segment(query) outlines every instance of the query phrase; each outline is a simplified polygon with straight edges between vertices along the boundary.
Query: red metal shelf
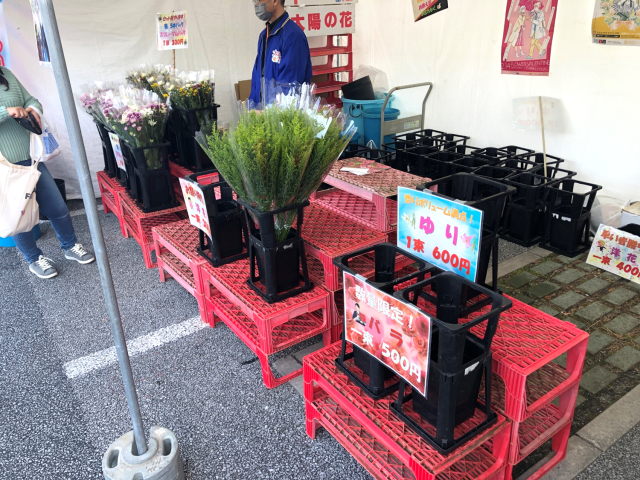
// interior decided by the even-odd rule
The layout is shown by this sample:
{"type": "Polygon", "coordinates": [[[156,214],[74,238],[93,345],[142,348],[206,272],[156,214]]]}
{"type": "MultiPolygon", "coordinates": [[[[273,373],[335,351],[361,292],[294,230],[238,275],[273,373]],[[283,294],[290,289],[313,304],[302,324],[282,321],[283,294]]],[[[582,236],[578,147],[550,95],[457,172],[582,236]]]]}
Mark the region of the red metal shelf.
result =
{"type": "MultiPolygon", "coordinates": [[[[389,407],[398,394],[393,394],[383,400],[373,401],[354,385],[335,366],[335,360],[339,354],[341,344],[335,344],[304,357],[304,373],[307,422],[307,432],[311,438],[315,437],[317,423],[321,424],[342,443],[348,438],[353,448],[348,450],[371,472],[379,472],[378,478],[415,478],[419,480],[444,479],[486,479],[500,477],[506,467],[510,422],[499,414],[497,423],[448,456],[441,455],[393,414],[389,407]],[[375,450],[383,453],[371,457],[372,441],[376,445],[375,450]],[[413,476],[404,477],[407,468],[413,476]],[[387,458],[387,463],[378,463],[387,458]],[[399,463],[404,466],[400,470],[399,463]]],[[[468,428],[482,420],[479,410],[475,417],[460,428],[468,428]]]]}
{"type": "Polygon", "coordinates": [[[333,55],[343,54],[347,54],[352,52],[352,34],[347,34],[343,35],[330,35],[326,37],[327,41],[325,46],[321,47],[310,48],[311,57],[319,57],[333,55]],[[348,42],[348,46],[334,46],[333,43],[335,37],[346,37],[348,42]]]}

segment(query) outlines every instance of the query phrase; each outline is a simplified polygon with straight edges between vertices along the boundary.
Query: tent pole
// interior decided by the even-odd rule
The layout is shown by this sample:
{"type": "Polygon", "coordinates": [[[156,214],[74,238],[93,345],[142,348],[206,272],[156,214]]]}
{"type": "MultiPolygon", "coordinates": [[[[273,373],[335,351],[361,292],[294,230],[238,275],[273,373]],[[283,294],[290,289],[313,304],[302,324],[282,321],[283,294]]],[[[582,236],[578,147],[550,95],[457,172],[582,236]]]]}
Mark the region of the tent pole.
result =
{"type": "Polygon", "coordinates": [[[103,235],[98,216],[98,211],[79,122],[55,14],[52,0],[37,0],[39,3],[54,74],[68,132],[94,248],[107,309],[128,405],[132,421],[137,454],[142,455],[147,452],[147,445],[136,391],[115,291],[103,235]]]}

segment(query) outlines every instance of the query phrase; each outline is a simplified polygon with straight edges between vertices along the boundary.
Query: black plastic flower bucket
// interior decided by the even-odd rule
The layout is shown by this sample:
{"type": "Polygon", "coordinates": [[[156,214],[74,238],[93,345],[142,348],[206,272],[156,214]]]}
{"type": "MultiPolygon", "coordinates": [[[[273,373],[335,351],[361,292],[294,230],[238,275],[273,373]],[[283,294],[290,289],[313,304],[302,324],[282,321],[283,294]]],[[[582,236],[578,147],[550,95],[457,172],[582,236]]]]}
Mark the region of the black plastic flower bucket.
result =
{"type": "Polygon", "coordinates": [[[405,154],[406,151],[410,150],[414,153],[425,155],[424,154],[434,153],[440,150],[440,145],[436,138],[447,133],[435,130],[428,129],[422,131],[392,136],[393,142],[383,146],[384,149],[392,153],[395,161],[395,168],[402,171],[411,171],[413,174],[414,166],[408,160],[405,154]]]}
{"type": "Polygon", "coordinates": [[[102,124],[95,122],[101,140],[103,153],[104,164],[105,166],[104,171],[112,178],[116,177],[117,172],[118,168],[109,135],[109,130],[102,124]]]}
{"type": "Polygon", "coordinates": [[[464,156],[450,151],[440,151],[429,154],[422,154],[416,153],[413,149],[405,152],[405,155],[409,164],[413,165],[412,174],[425,178],[436,180],[450,175],[454,173],[454,168],[453,163],[458,160],[464,158],[464,156]]]}
{"type": "Polygon", "coordinates": [[[198,251],[212,266],[217,267],[249,257],[249,238],[246,217],[242,208],[233,197],[233,191],[216,169],[184,177],[188,181],[197,184],[202,191],[207,211],[211,233],[211,238],[199,229],[199,244],[198,251]]]}
{"type": "MultiPolygon", "coordinates": [[[[173,123],[173,128],[177,144],[176,147],[177,159],[179,164],[196,172],[200,172],[206,170],[210,170],[212,166],[212,162],[195,138],[195,134],[202,129],[200,118],[206,114],[212,122],[217,122],[217,110],[220,105],[214,104],[213,106],[189,110],[185,110],[180,108],[175,108],[176,113],[174,118],[176,119],[173,123]]],[[[211,132],[203,132],[207,134],[211,132]]]]}
{"type": "Polygon", "coordinates": [[[118,169],[119,171],[116,176],[117,181],[124,187],[133,200],[137,199],[138,192],[133,157],[129,147],[122,137],[119,137],[121,149],[122,149],[123,158],[126,170],[118,169]]]}
{"type": "Polygon", "coordinates": [[[239,199],[238,201],[244,208],[250,233],[250,246],[249,250],[250,266],[250,277],[247,284],[269,303],[274,303],[291,297],[312,289],[313,285],[309,279],[303,238],[300,233],[302,228],[304,207],[310,205],[308,200],[300,204],[268,212],[261,212],[256,208],[239,199]],[[291,227],[287,237],[284,241],[277,241],[275,223],[277,214],[296,211],[296,228],[291,227]]]}

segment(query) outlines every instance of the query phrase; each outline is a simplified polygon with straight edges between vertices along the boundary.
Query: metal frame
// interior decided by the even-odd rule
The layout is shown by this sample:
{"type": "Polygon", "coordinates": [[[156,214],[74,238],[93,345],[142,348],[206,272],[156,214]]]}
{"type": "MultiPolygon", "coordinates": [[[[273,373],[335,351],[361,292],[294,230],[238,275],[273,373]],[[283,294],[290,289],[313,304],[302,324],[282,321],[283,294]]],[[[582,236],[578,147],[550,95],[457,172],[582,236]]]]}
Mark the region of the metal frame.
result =
{"type": "Polygon", "coordinates": [[[432,81],[396,87],[390,90],[386,97],[382,107],[381,114],[380,139],[379,148],[382,148],[383,140],[386,135],[396,134],[417,129],[423,130],[425,121],[426,111],[426,103],[434,87],[432,81]],[[424,99],[422,107],[422,115],[418,115],[385,122],[385,109],[393,93],[398,90],[404,90],[414,88],[425,87],[429,87],[424,99]],[[419,121],[419,126],[415,124],[419,121]]]}

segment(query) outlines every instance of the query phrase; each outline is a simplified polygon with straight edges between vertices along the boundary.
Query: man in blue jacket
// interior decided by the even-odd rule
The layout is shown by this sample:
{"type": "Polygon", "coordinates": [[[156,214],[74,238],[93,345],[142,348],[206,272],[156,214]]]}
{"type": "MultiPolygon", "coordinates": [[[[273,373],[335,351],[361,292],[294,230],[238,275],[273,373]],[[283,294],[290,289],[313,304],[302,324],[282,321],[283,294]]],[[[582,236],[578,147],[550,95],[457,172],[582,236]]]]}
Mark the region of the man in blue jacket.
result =
{"type": "Polygon", "coordinates": [[[252,74],[252,84],[250,100],[258,104],[262,99],[262,78],[267,86],[274,82],[279,85],[310,83],[312,73],[312,67],[309,46],[306,36],[298,24],[291,20],[284,8],[285,0],[254,0],[254,6],[257,18],[266,22],[266,27],[260,35],[259,39],[257,56],[252,74]]]}

